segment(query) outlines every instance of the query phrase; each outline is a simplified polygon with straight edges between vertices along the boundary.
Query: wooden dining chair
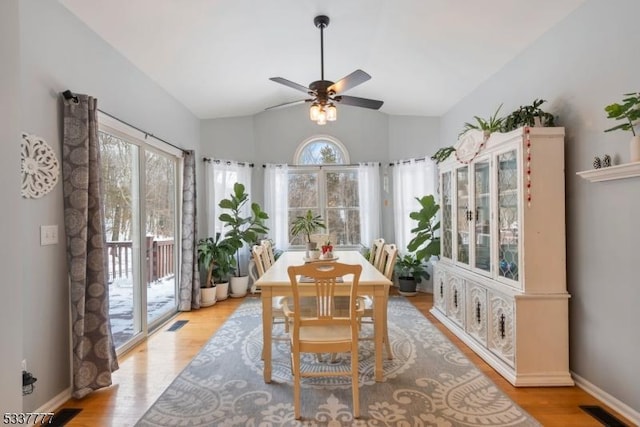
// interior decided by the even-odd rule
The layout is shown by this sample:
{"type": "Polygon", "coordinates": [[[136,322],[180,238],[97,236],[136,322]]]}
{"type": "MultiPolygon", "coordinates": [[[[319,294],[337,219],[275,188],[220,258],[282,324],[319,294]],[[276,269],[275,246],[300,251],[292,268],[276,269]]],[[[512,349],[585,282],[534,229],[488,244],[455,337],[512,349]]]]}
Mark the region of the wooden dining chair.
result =
{"type": "MultiPolygon", "coordinates": [[[[278,324],[283,324],[285,329],[285,334],[281,335],[274,335],[272,339],[275,340],[288,340],[288,322],[283,310],[283,303],[284,297],[274,297],[272,300],[272,310],[271,327],[278,324]]],[[[261,245],[254,245],[251,250],[254,263],[258,274],[258,278],[264,274],[268,268],[266,266],[268,256],[265,247],[261,245]]]]}
{"type": "MultiPolygon", "coordinates": [[[[382,248],[379,263],[379,269],[384,275],[388,279],[392,281],[394,269],[396,263],[398,252],[398,247],[394,244],[384,244],[382,248]]],[[[374,310],[374,301],[373,296],[365,295],[358,298],[359,318],[360,324],[373,324],[374,310]]],[[[385,321],[383,333],[383,339],[388,359],[394,358],[391,349],[388,333],[388,325],[385,321]]],[[[366,336],[366,337],[361,336],[360,340],[366,340],[373,339],[373,337],[366,336]]]]}
{"type": "Polygon", "coordinates": [[[378,267],[382,253],[383,247],[385,243],[384,238],[379,238],[374,240],[370,249],[369,258],[369,262],[373,265],[380,270],[378,267]]]}
{"type": "Polygon", "coordinates": [[[284,308],[285,313],[291,320],[290,332],[291,352],[291,360],[294,384],[294,419],[301,419],[301,377],[350,376],[352,385],[353,413],[355,418],[359,418],[358,343],[357,293],[362,266],[357,264],[346,264],[335,262],[325,263],[319,262],[289,267],[288,273],[292,288],[294,306],[292,310],[285,301],[284,308]],[[322,370],[322,366],[314,366],[314,370],[302,371],[300,353],[351,353],[350,369],[336,370],[336,366],[326,365],[329,370],[322,370]],[[337,286],[349,286],[349,304],[348,315],[336,309],[335,294],[337,286]],[[315,296],[315,308],[311,311],[294,309],[303,305],[300,286],[307,286],[313,289],[315,296]],[[341,283],[343,276],[352,276],[351,284],[341,283]]]}
{"type": "Polygon", "coordinates": [[[272,265],[275,263],[275,256],[273,248],[273,246],[270,240],[261,240],[260,244],[265,250],[265,269],[267,269],[272,265]]]}

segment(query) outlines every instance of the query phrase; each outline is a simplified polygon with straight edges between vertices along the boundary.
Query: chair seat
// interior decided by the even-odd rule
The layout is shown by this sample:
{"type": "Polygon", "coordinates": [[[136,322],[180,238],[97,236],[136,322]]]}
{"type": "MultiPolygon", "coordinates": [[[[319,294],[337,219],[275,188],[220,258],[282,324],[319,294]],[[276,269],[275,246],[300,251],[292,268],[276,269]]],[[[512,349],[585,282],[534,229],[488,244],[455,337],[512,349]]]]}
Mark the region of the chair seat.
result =
{"type": "Polygon", "coordinates": [[[349,325],[342,326],[300,326],[300,336],[301,346],[305,343],[320,343],[340,341],[351,342],[351,330],[349,325]]]}

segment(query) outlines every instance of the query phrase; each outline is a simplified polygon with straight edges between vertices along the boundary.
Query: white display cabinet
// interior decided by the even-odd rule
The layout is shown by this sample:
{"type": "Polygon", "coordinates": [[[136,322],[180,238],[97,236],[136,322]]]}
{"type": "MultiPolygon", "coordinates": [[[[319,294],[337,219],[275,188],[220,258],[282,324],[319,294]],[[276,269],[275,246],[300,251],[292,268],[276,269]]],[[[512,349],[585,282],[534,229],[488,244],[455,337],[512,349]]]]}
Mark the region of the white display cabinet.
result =
{"type": "Polygon", "coordinates": [[[482,131],[467,132],[457,143],[455,153],[439,164],[441,218],[441,258],[434,266],[434,306],[431,311],[445,325],[515,386],[560,386],[573,385],[568,364],[568,294],[566,289],[564,164],[564,127],[547,128],[523,127],[508,133],[493,133],[487,138],[482,131]]]}

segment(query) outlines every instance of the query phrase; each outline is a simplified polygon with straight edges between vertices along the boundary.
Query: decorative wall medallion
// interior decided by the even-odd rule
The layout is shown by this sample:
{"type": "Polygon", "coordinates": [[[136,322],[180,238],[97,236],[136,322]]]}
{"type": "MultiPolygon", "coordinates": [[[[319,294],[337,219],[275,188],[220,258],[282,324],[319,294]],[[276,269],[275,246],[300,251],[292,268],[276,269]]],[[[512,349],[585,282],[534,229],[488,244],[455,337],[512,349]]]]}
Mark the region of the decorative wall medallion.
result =
{"type": "Polygon", "coordinates": [[[58,181],[59,169],[59,164],[53,149],[42,139],[34,135],[22,133],[21,148],[21,162],[22,184],[21,194],[25,198],[39,198],[51,191],[58,181]]]}
{"type": "Polygon", "coordinates": [[[481,130],[471,129],[461,135],[454,147],[457,160],[463,163],[467,163],[477,156],[482,149],[489,136],[489,134],[481,130]]]}

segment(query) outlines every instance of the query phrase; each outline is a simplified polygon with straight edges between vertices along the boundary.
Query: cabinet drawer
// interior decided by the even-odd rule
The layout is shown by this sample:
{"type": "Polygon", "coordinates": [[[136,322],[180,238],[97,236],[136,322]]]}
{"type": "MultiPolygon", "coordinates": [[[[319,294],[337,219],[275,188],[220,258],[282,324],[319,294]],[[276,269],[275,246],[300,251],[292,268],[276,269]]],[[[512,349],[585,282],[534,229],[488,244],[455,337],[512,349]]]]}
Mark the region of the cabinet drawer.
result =
{"type": "Polygon", "coordinates": [[[445,292],[446,304],[446,315],[454,322],[462,328],[464,328],[465,322],[465,300],[464,279],[454,274],[447,274],[446,278],[446,288],[445,292]]]}
{"type": "Polygon", "coordinates": [[[446,270],[438,266],[434,266],[434,286],[433,290],[434,300],[434,306],[443,313],[446,313],[446,301],[445,297],[446,287],[446,270]]]}
{"type": "Polygon", "coordinates": [[[473,282],[467,281],[466,286],[467,290],[466,301],[466,332],[482,344],[486,346],[487,340],[487,290],[483,287],[473,282]]]}
{"type": "Polygon", "coordinates": [[[515,357],[515,310],[514,301],[496,293],[488,292],[488,299],[489,304],[488,319],[488,348],[495,354],[511,366],[514,367],[515,357]]]}

